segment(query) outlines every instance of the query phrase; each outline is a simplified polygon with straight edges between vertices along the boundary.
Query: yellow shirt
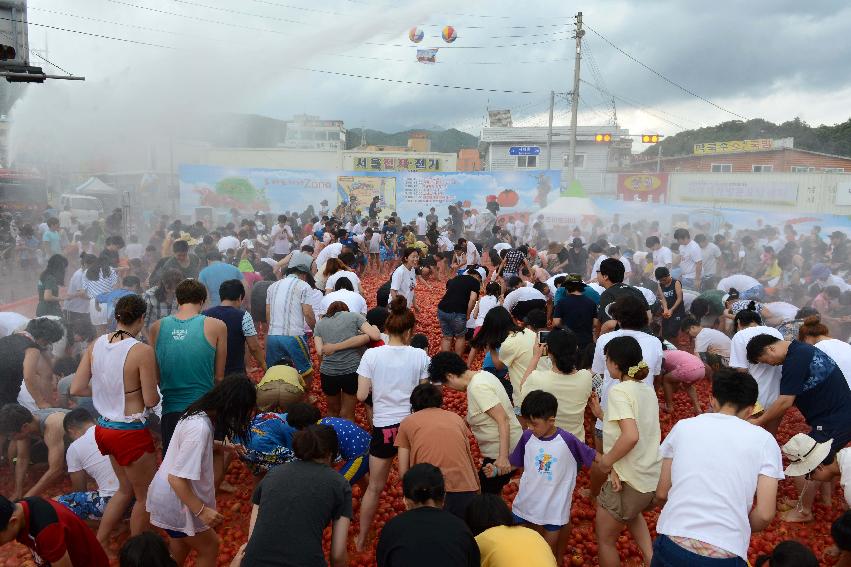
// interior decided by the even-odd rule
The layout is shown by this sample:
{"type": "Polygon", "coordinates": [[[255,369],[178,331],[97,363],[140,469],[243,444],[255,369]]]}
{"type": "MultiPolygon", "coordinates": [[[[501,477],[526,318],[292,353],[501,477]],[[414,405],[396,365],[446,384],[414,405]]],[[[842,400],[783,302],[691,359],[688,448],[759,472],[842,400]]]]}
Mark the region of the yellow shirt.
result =
{"type": "Polygon", "coordinates": [[[614,469],[620,478],[638,491],[644,493],[656,491],[661,469],[661,459],[659,455],[661,436],[658,399],[652,387],[646,384],[632,380],[626,380],[614,385],[609,392],[607,407],[604,413],[603,436],[604,453],[610,451],[621,434],[618,421],[624,419],[635,419],[639,434],[639,440],[630,452],[614,464],[614,469]]]}
{"type": "Polygon", "coordinates": [[[519,406],[531,390],[541,390],[553,394],[558,402],[558,408],[556,416],[556,426],[571,433],[581,441],[585,442],[584,416],[586,407],[592,391],[593,374],[587,370],[580,370],[570,375],[560,374],[551,370],[534,370],[523,385],[518,402],[519,406]]]}
{"type": "MultiPolygon", "coordinates": [[[[514,392],[521,392],[520,382],[527,370],[532,358],[534,345],[537,340],[537,333],[529,329],[525,329],[519,332],[510,334],[502,344],[499,350],[499,359],[508,367],[508,375],[514,392]]],[[[540,360],[538,364],[538,369],[550,369],[551,365],[548,357],[540,360]]],[[[521,404],[515,396],[517,407],[521,404]]]]}
{"type": "Polygon", "coordinates": [[[475,539],[480,551],[481,567],[556,567],[557,563],[549,545],[540,534],[533,530],[522,526],[497,526],[480,533],[475,539]]]}
{"type": "Polygon", "coordinates": [[[517,444],[522,433],[522,428],[514,413],[511,402],[504,388],[497,378],[489,372],[481,371],[474,375],[467,388],[467,421],[479,445],[482,455],[495,460],[499,455],[499,431],[497,422],[485,412],[501,404],[508,417],[509,423],[509,454],[517,444]]]}
{"type": "Polygon", "coordinates": [[[283,365],[277,365],[268,368],[263,378],[257,385],[258,387],[274,381],[282,381],[288,384],[295,386],[303,391],[306,386],[304,381],[295,368],[283,365]]]}

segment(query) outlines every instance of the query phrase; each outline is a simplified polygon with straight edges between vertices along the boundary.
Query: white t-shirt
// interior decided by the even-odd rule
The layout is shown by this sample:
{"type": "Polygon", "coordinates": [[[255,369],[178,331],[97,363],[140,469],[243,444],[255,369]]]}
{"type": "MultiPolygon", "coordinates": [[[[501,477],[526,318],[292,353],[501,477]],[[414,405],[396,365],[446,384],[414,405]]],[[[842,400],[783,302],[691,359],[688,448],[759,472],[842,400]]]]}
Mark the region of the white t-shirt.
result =
{"type": "Polygon", "coordinates": [[[351,230],[354,234],[359,235],[363,234],[368,226],[369,225],[361,224],[363,223],[358,223],[353,226],[352,230],[351,230]]]}
{"type": "Polygon", "coordinates": [[[273,245],[272,250],[274,254],[283,255],[289,254],[291,250],[293,237],[292,228],[288,225],[284,225],[283,229],[279,223],[272,227],[271,238],[273,245]]]}
{"type": "MultiPolygon", "coordinates": [[[[647,333],[640,331],[621,329],[601,335],[597,341],[591,370],[595,373],[602,374],[604,378],[601,393],[600,403],[602,408],[606,408],[609,390],[620,381],[612,377],[608,370],[604,353],[605,345],[614,338],[622,336],[631,336],[637,340],[641,348],[644,361],[648,364],[650,374],[642,381],[652,388],[654,384],[654,377],[661,374],[663,355],[662,343],[655,337],[647,333]]],[[[598,419],[596,423],[596,428],[601,430],[603,425],[602,420],[598,419]]]]}
{"type": "Polygon", "coordinates": [[[165,456],[148,489],[146,508],[150,515],[151,523],[160,528],[179,531],[191,536],[209,529],[193,515],[199,510],[190,510],[175,494],[168,481],[168,476],[171,475],[190,480],[192,490],[205,506],[216,509],[213,463],[213,425],[208,416],[202,413],[179,420],[165,456]]]}
{"type": "Polygon", "coordinates": [[[849,290],[851,287],[843,278],[835,274],[831,274],[825,282],[826,286],[830,285],[834,285],[840,288],[840,291],[844,292],[849,290]]]}
{"type": "Polygon", "coordinates": [[[632,271],[632,266],[630,262],[627,258],[623,257],[619,259],[622,264],[623,265],[625,270],[625,274],[630,274],[632,271]]]}
{"type": "MultiPolygon", "coordinates": [[[[9,311],[10,312],[0,312],[0,338],[8,336],[27,325],[30,319],[18,313],[9,311]]],[[[88,300],[85,301],[88,305],[88,300]]]]}
{"type": "Polygon", "coordinates": [[[720,280],[716,288],[716,289],[725,291],[726,292],[733,288],[740,292],[748,290],[760,285],[759,281],[749,275],[743,274],[734,274],[720,280]]]}
{"type": "Polygon", "coordinates": [[[145,247],[140,243],[130,243],[126,245],[125,252],[127,259],[142,258],[144,255],[145,247]]]}
{"type": "Polygon", "coordinates": [[[336,242],[326,246],[321,250],[316,258],[316,264],[319,269],[331,258],[337,258],[342,252],[343,244],[336,242]]]}
{"type": "Polygon", "coordinates": [[[594,262],[592,266],[589,278],[595,280],[596,280],[597,276],[597,272],[599,271],[601,263],[608,258],[605,254],[600,254],[594,262]]]}
{"type": "Polygon", "coordinates": [[[555,280],[560,277],[569,275],[566,273],[561,273],[553,276],[549,278],[546,282],[550,290],[551,295],[554,297],[557,291],[557,288],[555,284],[555,280]]]}
{"type": "Polygon", "coordinates": [[[220,239],[217,244],[217,248],[219,252],[224,253],[229,249],[236,250],[240,248],[240,243],[239,239],[234,236],[230,235],[229,236],[225,236],[220,239]]]}
{"type": "Polygon", "coordinates": [[[400,295],[406,298],[408,309],[414,306],[414,289],[416,286],[416,274],[414,269],[409,269],[402,264],[392,273],[391,284],[391,290],[395,291],[400,295]]]}
{"type": "Polygon", "coordinates": [[[380,233],[373,233],[369,241],[369,245],[368,247],[369,253],[377,254],[380,253],[380,245],[382,238],[380,233]]]}
{"type": "Polygon", "coordinates": [[[774,437],[765,430],[737,417],[718,413],[708,413],[678,421],[660,446],[660,457],[672,459],[672,484],[667,500],[658,519],[657,533],[694,539],[723,549],[746,560],[751,533],[748,515],[753,503],[759,475],[783,480],[781,451],[774,437]]]}
{"type": "Polygon", "coordinates": [[[679,250],[680,260],[679,266],[682,271],[682,278],[693,279],[696,277],[696,265],[698,262],[702,262],[702,255],[701,250],[698,244],[692,240],[688,244],[680,246],[679,250]]]}
{"type": "Polygon", "coordinates": [[[311,234],[304,237],[300,244],[300,247],[309,246],[313,246],[314,244],[314,236],[311,234]]]}
{"type": "Polygon", "coordinates": [[[662,245],[658,250],[652,251],[652,260],[654,267],[654,269],[660,267],[670,267],[673,263],[673,255],[671,249],[662,245]]]}
{"type": "Polygon", "coordinates": [[[119,482],[112,467],[110,458],[102,455],[95,440],[95,426],[93,425],[79,438],[70,444],[66,453],[66,462],[69,473],[83,471],[96,481],[100,497],[110,497],[116,493],[119,487],[119,482]]]}
{"type": "Polygon", "coordinates": [[[503,306],[511,313],[513,309],[518,303],[526,301],[539,300],[546,301],[547,298],[539,291],[533,287],[527,286],[520,287],[509,293],[504,299],[503,306]]]}
{"type": "Polygon", "coordinates": [[[776,326],[785,322],[794,321],[799,310],[796,306],[786,302],[771,302],[771,303],[762,304],[769,312],[771,316],[770,324],[776,326]]]}
{"type": "Polygon", "coordinates": [[[482,326],[485,317],[490,310],[499,304],[499,298],[491,295],[482,295],[478,302],[478,312],[475,321],[475,326],[478,327],[482,326]]]}
{"type": "Polygon", "coordinates": [[[417,229],[417,235],[425,235],[427,230],[427,222],[425,217],[418,216],[415,220],[416,225],[417,229]]]}
{"type": "Polygon", "coordinates": [[[406,346],[383,346],[366,350],[356,373],[370,379],[373,401],[373,425],[377,427],[386,427],[398,424],[411,413],[410,396],[413,390],[420,382],[428,378],[429,357],[422,349],[406,346]]]}
{"type": "Polygon", "coordinates": [[[498,254],[503,250],[508,250],[512,248],[511,244],[503,242],[501,242],[496,244],[491,248],[498,254]]]}
{"type": "Polygon", "coordinates": [[[367,304],[364,298],[360,294],[344,289],[332,292],[323,297],[315,315],[318,317],[323,316],[328,310],[331,304],[337,301],[341,301],[346,304],[351,312],[367,314],[367,304]]]}
{"type": "Polygon", "coordinates": [[[632,286],[638,289],[643,294],[648,306],[652,306],[658,299],[655,293],[651,290],[645,287],[641,286],[632,286]]]}
{"type": "Polygon", "coordinates": [[[441,234],[438,238],[438,246],[440,251],[449,251],[453,250],[453,244],[451,240],[445,235],[441,234]]]}
{"type": "Polygon", "coordinates": [[[840,369],[851,388],[851,345],[838,339],[825,339],[815,344],[814,346],[831,357],[840,369]]]}
{"type": "Polygon", "coordinates": [[[740,330],[733,336],[731,344],[730,367],[747,369],[757,382],[759,388],[758,401],[765,410],[778,398],[782,366],[773,366],[765,364],[752,364],[748,362],[746,351],[748,343],[753,337],[762,334],[767,334],[782,340],[783,336],[777,329],[765,326],[756,326],[740,330]]]}
{"type": "Polygon", "coordinates": [[[718,260],[721,256],[720,248],[712,242],[708,242],[704,248],[701,248],[703,263],[702,276],[714,276],[717,271],[718,260]]]}
{"type": "Polygon", "coordinates": [[[328,291],[333,291],[338,280],[342,277],[344,277],[350,280],[355,291],[360,290],[360,280],[355,272],[342,270],[333,274],[326,279],[325,290],[328,291]]]}
{"type": "Polygon", "coordinates": [[[728,360],[730,355],[732,340],[725,334],[719,330],[708,328],[703,328],[698,334],[695,339],[695,354],[704,353],[716,354],[728,360]]]}
{"type": "Polygon", "coordinates": [[[474,243],[468,240],[467,244],[466,257],[467,265],[480,264],[481,260],[481,257],[474,243]]]}

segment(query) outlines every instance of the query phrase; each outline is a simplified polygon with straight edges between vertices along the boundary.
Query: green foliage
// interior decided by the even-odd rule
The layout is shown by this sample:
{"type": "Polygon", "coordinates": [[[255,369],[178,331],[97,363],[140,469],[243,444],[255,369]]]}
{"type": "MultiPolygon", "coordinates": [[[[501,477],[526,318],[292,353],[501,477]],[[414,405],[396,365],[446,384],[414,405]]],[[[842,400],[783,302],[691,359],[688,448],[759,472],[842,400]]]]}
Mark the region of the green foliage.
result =
{"type": "MultiPolygon", "coordinates": [[[[769,138],[774,139],[793,137],[795,148],[842,156],[851,156],[851,119],[843,123],[831,126],[823,125],[814,128],[797,117],[780,125],[761,119],[754,119],[747,121],[729,121],[714,126],[691,130],[687,130],[666,138],[661,143],[663,156],[679,156],[692,154],[694,145],[699,143],[769,138]]],[[[659,152],[656,144],[644,150],[644,154],[655,156],[659,152]]]]}
{"type": "Polygon", "coordinates": [[[220,180],[216,185],[216,194],[225,195],[243,203],[251,203],[259,193],[252,184],[247,179],[239,177],[231,177],[220,180]]]}
{"type": "MultiPolygon", "coordinates": [[[[479,141],[477,137],[455,129],[450,129],[441,131],[429,131],[432,151],[450,153],[457,153],[459,149],[468,148],[476,148],[479,141]]],[[[374,130],[366,129],[367,145],[406,146],[411,134],[421,130],[411,130],[392,134],[374,130]]],[[[359,147],[361,140],[361,128],[347,130],[346,149],[353,149],[359,147]]]]}

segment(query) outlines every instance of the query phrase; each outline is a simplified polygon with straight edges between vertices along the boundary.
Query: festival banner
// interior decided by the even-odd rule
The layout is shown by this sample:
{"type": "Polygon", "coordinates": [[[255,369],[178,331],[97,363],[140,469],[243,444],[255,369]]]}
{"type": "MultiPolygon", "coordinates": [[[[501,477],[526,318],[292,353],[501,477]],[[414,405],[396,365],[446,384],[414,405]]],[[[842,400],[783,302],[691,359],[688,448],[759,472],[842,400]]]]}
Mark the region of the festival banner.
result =
{"type": "Polygon", "coordinates": [[[383,177],[362,175],[342,175],[337,178],[338,198],[343,201],[354,201],[363,212],[367,210],[374,197],[379,197],[379,205],[383,213],[387,214],[396,209],[396,176],[383,177]]]}
{"type": "Polygon", "coordinates": [[[628,201],[641,201],[664,202],[667,200],[668,180],[668,173],[628,173],[626,174],[618,174],[617,183],[617,198],[628,201]]]}

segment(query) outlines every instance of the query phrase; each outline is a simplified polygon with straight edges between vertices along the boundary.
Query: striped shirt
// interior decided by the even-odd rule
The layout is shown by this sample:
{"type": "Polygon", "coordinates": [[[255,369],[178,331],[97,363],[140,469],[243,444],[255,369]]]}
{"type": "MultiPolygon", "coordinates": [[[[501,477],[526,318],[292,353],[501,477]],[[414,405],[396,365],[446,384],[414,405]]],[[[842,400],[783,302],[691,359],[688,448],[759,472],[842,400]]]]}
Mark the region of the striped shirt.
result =
{"type": "Polygon", "coordinates": [[[266,304],[270,307],[269,335],[300,336],[304,335],[305,329],[305,322],[302,310],[302,305],[310,305],[310,285],[294,275],[290,275],[270,285],[267,292],[266,304]]]}
{"type": "Polygon", "coordinates": [[[82,286],[90,298],[95,298],[100,295],[108,293],[114,290],[118,282],[119,277],[117,272],[113,268],[108,268],[111,270],[105,278],[99,270],[97,280],[92,280],[84,275],[82,286]]]}

